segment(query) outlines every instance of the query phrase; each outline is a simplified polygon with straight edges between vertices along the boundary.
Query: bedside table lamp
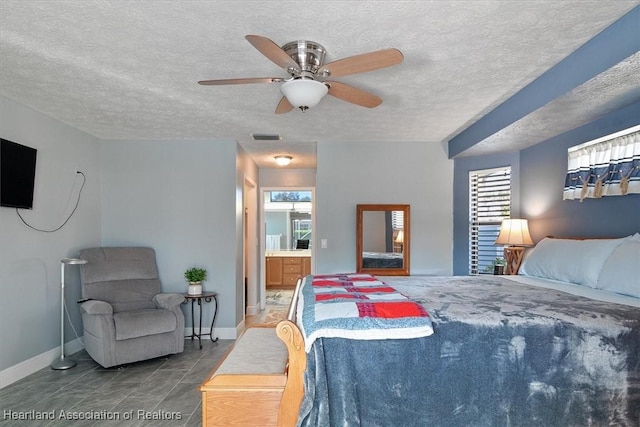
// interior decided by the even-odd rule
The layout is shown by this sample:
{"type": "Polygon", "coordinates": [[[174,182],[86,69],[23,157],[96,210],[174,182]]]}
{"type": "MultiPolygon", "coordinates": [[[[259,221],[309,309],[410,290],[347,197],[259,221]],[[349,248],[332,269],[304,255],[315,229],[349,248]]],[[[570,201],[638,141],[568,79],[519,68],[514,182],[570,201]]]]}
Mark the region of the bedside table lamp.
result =
{"type": "Polygon", "coordinates": [[[528,223],[526,219],[503,219],[499,234],[495,242],[496,245],[505,245],[504,250],[504,256],[506,264],[505,275],[513,275],[517,274],[519,268],[523,258],[525,247],[534,245],[530,235],[528,227],[528,223]]]}
{"type": "Polygon", "coordinates": [[[72,368],[76,365],[76,361],[65,356],[64,345],[64,341],[65,299],[64,289],[65,287],[65,265],[75,265],[86,264],[88,260],[80,259],[73,259],[65,258],[61,260],[61,347],[61,356],[51,364],[51,368],[55,370],[64,370],[72,368]]]}
{"type": "Polygon", "coordinates": [[[395,242],[399,244],[400,246],[400,251],[402,254],[403,250],[404,234],[403,230],[399,230],[395,239],[395,242]]]}

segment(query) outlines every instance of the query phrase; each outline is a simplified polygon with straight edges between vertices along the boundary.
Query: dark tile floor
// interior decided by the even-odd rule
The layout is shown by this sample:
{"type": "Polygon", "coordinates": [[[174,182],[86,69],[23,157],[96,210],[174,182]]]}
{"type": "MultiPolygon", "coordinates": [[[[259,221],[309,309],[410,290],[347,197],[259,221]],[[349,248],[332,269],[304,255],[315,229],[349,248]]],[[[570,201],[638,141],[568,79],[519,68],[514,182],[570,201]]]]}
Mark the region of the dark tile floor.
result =
{"type": "Polygon", "coordinates": [[[103,368],[91,359],[84,350],[72,355],[79,364],[68,370],[59,371],[45,368],[0,390],[0,426],[35,426],[39,427],[68,426],[168,426],[173,427],[201,425],[201,410],[199,386],[216,363],[227,351],[233,340],[223,340],[213,343],[208,339],[202,339],[203,348],[199,349],[197,341],[186,340],[183,353],[108,369],[103,368]],[[31,417],[27,420],[16,420],[11,417],[31,417]],[[42,416],[52,419],[33,419],[42,416]]]}

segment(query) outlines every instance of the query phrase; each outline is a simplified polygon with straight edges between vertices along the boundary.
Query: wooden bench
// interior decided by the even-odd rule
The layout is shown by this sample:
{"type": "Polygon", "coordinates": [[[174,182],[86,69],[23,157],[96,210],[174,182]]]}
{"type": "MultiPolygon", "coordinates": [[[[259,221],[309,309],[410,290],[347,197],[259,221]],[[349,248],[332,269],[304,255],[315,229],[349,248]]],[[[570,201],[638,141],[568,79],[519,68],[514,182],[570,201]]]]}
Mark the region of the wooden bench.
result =
{"type": "Polygon", "coordinates": [[[302,334],[295,323],[296,309],[301,283],[299,279],[285,320],[280,321],[276,327],[250,327],[239,337],[234,345],[216,366],[201,385],[203,426],[211,427],[216,426],[271,426],[288,427],[296,424],[304,391],[303,376],[306,365],[306,356],[302,334]]]}

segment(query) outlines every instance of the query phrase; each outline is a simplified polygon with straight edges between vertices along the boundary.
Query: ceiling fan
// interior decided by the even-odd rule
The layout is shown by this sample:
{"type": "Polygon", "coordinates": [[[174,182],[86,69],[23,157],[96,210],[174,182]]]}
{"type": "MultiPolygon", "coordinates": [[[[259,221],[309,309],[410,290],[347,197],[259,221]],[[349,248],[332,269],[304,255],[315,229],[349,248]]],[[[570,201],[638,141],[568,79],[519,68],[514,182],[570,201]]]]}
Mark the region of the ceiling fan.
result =
{"type": "Polygon", "coordinates": [[[371,71],[398,64],[403,61],[403,54],[397,49],[386,49],[348,57],[324,64],[326,49],[318,43],[302,40],[288,43],[281,47],[268,38],[257,35],[248,35],[244,37],[259,51],[270,60],[284,69],[289,74],[289,78],[274,77],[256,78],[245,78],[198,81],[202,85],[224,85],[266,83],[282,83],[280,88],[283,95],[275,111],[276,114],[286,113],[297,107],[303,112],[315,106],[327,94],[351,103],[369,108],[377,107],[383,102],[380,97],[341,82],[326,79],[371,71]]]}

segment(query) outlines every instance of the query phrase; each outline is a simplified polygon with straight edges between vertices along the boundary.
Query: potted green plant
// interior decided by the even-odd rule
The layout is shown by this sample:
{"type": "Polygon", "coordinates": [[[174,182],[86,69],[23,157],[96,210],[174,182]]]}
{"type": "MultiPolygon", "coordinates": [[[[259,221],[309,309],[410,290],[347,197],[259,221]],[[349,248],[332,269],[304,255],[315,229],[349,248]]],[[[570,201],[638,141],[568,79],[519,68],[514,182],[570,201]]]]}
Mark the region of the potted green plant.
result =
{"type": "Polygon", "coordinates": [[[189,295],[198,295],[202,293],[202,282],[206,280],[207,276],[207,272],[206,269],[198,267],[191,267],[185,271],[184,276],[187,282],[189,283],[188,292],[189,295]]]}
{"type": "Polygon", "coordinates": [[[492,271],[494,275],[500,275],[504,274],[505,259],[498,257],[493,260],[491,264],[486,267],[485,268],[485,272],[491,273],[492,271]]]}

